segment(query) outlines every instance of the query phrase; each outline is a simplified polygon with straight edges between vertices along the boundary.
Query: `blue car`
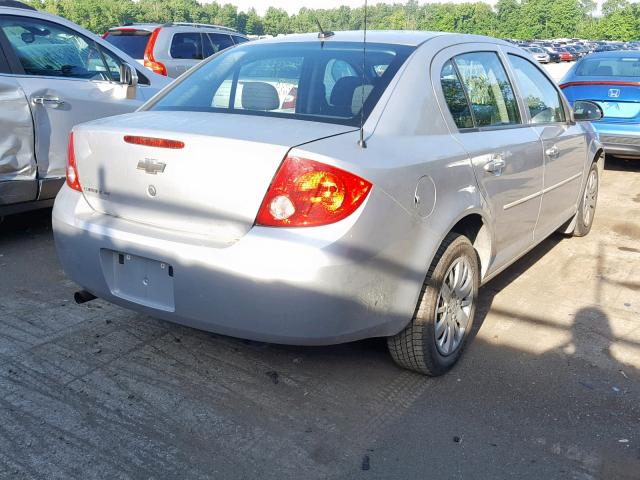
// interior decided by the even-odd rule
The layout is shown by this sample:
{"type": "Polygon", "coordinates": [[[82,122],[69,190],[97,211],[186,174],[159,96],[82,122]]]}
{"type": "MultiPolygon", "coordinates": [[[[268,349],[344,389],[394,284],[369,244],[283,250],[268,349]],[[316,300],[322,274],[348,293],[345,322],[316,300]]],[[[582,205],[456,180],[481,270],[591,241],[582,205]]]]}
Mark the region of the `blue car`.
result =
{"type": "Polygon", "coordinates": [[[602,119],[592,124],[598,133],[607,153],[620,157],[633,158],[640,158],[640,51],[610,51],[592,54],[578,61],[562,80],[560,86],[570,103],[579,100],[592,100],[602,108],[604,115],[602,119]]]}

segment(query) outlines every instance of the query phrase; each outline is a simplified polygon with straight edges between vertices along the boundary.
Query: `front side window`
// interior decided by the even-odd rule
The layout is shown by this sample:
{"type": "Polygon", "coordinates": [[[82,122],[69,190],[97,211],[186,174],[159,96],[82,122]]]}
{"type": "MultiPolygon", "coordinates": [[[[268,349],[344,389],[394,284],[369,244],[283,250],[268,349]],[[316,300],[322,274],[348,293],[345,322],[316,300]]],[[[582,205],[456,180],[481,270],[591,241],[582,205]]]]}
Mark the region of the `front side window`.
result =
{"type": "Polygon", "coordinates": [[[366,62],[363,69],[362,42],[302,42],[259,44],[249,42],[223,52],[204,63],[147,108],[152,110],[195,111],[259,115],[310,120],[356,126],[367,117],[402,64],[415,48],[407,46],[371,43],[367,45],[366,62]]]}
{"type": "Polygon", "coordinates": [[[109,73],[112,80],[117,82],[120,81],[120,66],[122,65],[122,61],[117,57],[105,49],[101,48],[101,51],[104,57],[104,60],[108,68],[109,73]]]}
{"type": "Polygon", "coordinates": [[[547,78],[529,61],[521,57],[509,54],[509,60],[516,75],[516,80],[522,96],[530,115],[532,124],[538,124],[560,122],[564,122],[565,118],[565,114],[559,94],[555,88],[547,78]]]}
{"type": "Polygon", "coordinates": [[[456,71],[452,61],[447,61],[444,66],[441,72],[441,76],[440,80],[445,100],[456,125],[459,128],[474,128],[474,123],[473,118],[471,114],[471,110],[462,84],[456,71]]]}
{"type": "Polygon", "coordinates": [[[94,42],[65,27],[41,20],[12,16],[0,17],[0,28],[7,37],[27,75],[73,78],[96,80],[113,80],[110,68],[106,65],[102,52],[94,42]]]}
{"type": "Polygon", "coordinates": [[[202,37],[200,33],[195,32],[193,33],[177,33],[173,35],[170,51],[170,56],[174,59],[203,60],[203,54],[202,37]]]}
{"type": "Polygon", "coordinates": [[[460,55],[453,58],[470,102],[476,127],[488,127],[514,125],[520,123],[520,116],[514,92],[503,66],[497,54],[493,52],[473,52],[460,55]]]}

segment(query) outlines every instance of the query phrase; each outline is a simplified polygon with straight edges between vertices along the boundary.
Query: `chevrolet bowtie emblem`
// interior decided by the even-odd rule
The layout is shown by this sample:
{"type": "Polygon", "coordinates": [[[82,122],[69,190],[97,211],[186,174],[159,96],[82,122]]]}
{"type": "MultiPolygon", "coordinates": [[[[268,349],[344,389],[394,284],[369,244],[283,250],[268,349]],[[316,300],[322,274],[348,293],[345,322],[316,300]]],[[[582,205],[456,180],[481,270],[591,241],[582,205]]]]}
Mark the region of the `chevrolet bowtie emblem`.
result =
{"type": "Polygon", "coordinates": [[[149,174],[155,175],[159,173],[163,173],[166,167],[165,163],[155,160],[147,158],[143,159],[145,160],[140,160],[137,165],[137,170],[143,170],[149,174]]]}

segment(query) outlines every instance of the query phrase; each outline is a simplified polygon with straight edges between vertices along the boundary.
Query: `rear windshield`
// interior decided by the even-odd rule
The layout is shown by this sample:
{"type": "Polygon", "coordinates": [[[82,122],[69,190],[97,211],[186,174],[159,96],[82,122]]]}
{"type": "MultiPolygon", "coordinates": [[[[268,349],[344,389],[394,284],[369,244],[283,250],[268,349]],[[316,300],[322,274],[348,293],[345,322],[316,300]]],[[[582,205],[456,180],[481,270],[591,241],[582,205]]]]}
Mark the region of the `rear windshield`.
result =
{"type": "Polygon", "coordinates": [[[129,31],[117,30],[116,31],[108,32],[104,39],[106,40],[135,59],[140,60],[144,59],[144,54],[151,32],[142,30],[133,30],[129,31]]]}
{"type": "Polygon", "coordinates": [[[576,67],[575,76],[612,76],[635,77],[640,77],[640,55],[633,57],[608,57],[586,58],[576,67]]]}
{"type": "Polygon", "coordinates": [[[225,51],[203,64],[151,105],[149,110],[219,112],[301,119],[357,126],[362,116],[366,119],[393,77],[415,47],[383,44],[367,44],[364,64],[362,42],[318,42],[262,44],[247,43],[225,51]]]}

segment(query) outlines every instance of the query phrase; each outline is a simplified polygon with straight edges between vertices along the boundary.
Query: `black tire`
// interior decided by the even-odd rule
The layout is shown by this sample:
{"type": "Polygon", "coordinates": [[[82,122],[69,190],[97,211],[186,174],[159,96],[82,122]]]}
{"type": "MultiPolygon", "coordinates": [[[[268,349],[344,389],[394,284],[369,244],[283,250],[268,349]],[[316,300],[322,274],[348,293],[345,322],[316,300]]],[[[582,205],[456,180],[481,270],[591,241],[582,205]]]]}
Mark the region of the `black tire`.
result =
{"type": "Polygon", "coordinates": [[[599,186],[599,172],[597,163],[595,161],[591,166],[581,196],[576,216],[576,224],[571,236],[581,237],[586,236],[590,231],[592,227],[596,209],[599,186]],[[590,179],[592,175],[595,175],[595,191],[591,192],[590,189],[590,179]],[[585,211],[588,207],[591,210],[587,220],[585,215],[585,211]]]}
{"type": "Polygon", "coordinates": [[[426,277],[413,319],[400,333],[387,339],[389,351],[395,362],[405,368],[431,376],[439,376],[450,370],[461,356],[469,333],[472,329],[480,280],[480,276],[478,255],[467,237],[451,232],[445,239],[437,252],[426,277]],[[436,337],[437,304],[441,301],[440,293],[447,274],[454,263],[461,258],[467,259],[470,270],[471,291],[470,296],[472,301],[467,323],[463,336],[456,349],[445,355],[438,349],[436,337]]]}

